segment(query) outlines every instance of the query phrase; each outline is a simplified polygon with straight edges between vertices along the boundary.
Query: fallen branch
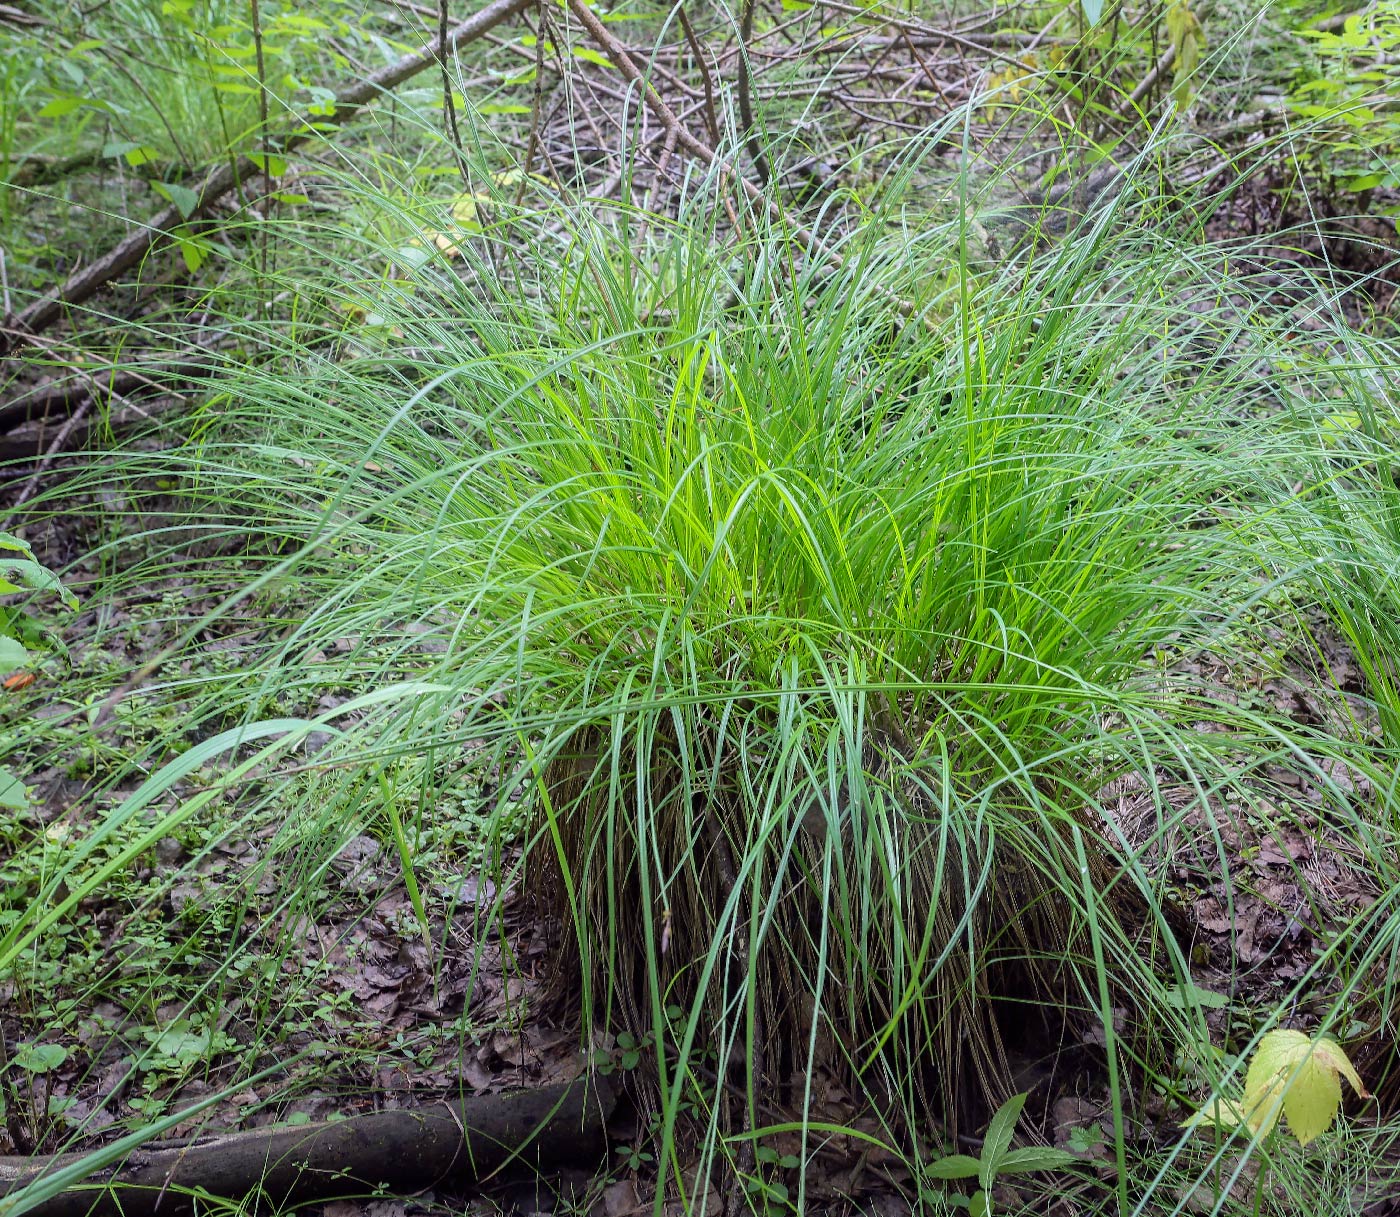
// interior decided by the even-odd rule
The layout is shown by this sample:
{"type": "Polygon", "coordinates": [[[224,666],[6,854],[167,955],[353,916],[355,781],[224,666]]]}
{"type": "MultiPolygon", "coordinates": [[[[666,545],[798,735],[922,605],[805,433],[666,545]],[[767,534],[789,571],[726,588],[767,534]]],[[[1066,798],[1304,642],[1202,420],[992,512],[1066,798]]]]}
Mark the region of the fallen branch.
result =
{"type": "MultiPolygon", "coordinates": [[[[143,226],[132,232],[103,257],[71,275],[66,282],[16,314],[0,336],[0,355],[10,354],[55,321],[66,308],[89,298],[116,276],[138,263],[170,231],[207,211],[240,182],[262,172],[261,167],[248,157],[238,157],[210,172],[198,186],[193,207],[187,213],[172,204],[143,226]]],[[[342,124],[363,106],[427,68],[438,63],[440,54],[480,38],[495,26],[524,10],[534,0],[495,0],[449,32],[444,42],[435,41],[431,47],[402,59],[337,92],[332,116],[307,120],[281,143],[279,151],[290,151],[320,134],[328,124],[342,124]]]]}
{"type": "Polygon", "coordinates": [[[173,392],[168,383],[152,379],[158,375],[169,381],[192,383],[210,376],[221,366],[198,348],[191,348],[185,353],[159,365],[120,371],[90,371],[74,365],[68,370],[74,374],[71,379],[38,387],[13,397],[0,406],[0,433],[9,432],[29,422],[65,416],[91,398],[108,399],[146,390],[167,393],[173,392]]]}
{"type": "MultiPolygon", "coordinates": [[[[93,404],[93,400],[90,396],[66,419],[56,434],[42,449],[41,459],[22,484],[9,505],[12,513],[18,511],[36,492],[44,475],[80,425],[93,404]]],[[[4,524],[9,525],[12,516],[6,515],[4,524]]],[[[40,446],[36,443],[35,447],[38,451],[40,446]]]]}
{"type": "MultiPolygon", "coordinates": [[[[81,1185],[15,1211],[46,1217],[150,1217],[189,1213],[193,1206],[190,1189],[237,1201],[257,1193],[260,1207],[276,1212],[311,1200],[371,1193],[378,1189],[416,1192],[450,1178],[479,1183],[512,1163],[535,1169],[582,1162],[592,1166],[606,1150],[606,1123],[616,1105],[615,1093],[606,1078],[585,1079],[535,1091],[469,1097],[454,1103],[439,1102],[419,1109],[373,1112],[334,1122],[249,1130],[137,1150],[114,1173],[100,1172],[81,1185]]],[[[8,1212],[5,1196],[84,1159],[81,1153],[38,1158],[0,1158],[0,1212],[8,1212]]]]}

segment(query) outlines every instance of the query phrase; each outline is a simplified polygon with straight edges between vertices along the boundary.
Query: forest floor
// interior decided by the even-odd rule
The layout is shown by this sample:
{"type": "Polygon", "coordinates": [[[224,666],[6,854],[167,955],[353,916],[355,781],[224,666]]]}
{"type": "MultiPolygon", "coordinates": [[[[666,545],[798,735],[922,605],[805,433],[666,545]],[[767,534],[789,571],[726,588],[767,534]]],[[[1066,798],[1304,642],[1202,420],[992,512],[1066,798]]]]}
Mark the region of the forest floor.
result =
{"type": "MultiPolygon", "coordinates": [[[[67,1145],[75,1128],[92,1144],[187,1106],[289,1056],[307,1063],[238,1090],[169,1135],[400,1107],[463,1090],[479,1094],[570,1080],[587,1067],[575,1010],[558,1001],[549,945],[561,928],[544,922],[509,859],[482,855],[482,809],[498,801],[499,774],[468,748],[450,763],[412,874],[429,912],[424,926],[400,857],[372,817],[327,856],[288,851],[275,816],[254,817],[256,832],[231,840],[220,826],[243,813],[249,789],[220,795],[64,918],[42,955],[0,978],[0,1035],[7,1057],[39,1040],[57,1050],[43,1068],[0,1070],[0,1156],[48,1153],[67,1145]],[[235,949],[262,976],[220,974],[211,1020],[192,1018],[190,991],[235,949]]],[[[209,738],[207,722],[182,732],[183,703],[162,697],[171,679],[255,669],[299,611],[296,588],[271,591],[280,603],[218,619],[216,609],[247,582],[236,538],[220,545],[191,537],[183,570],[163,537],[165,577],[111,590],[113,562],[187,523],[174,497],[166,518],[148,496],[129,514],[120,487],[65,489],[70,453],[133,442],[149,453],[192,438],[179,419],[205,389],[199,368],[172,374],[162,319],[195,308],[200,279],[167,250],[161,272],[99,294],[97,308],[138,335],[123,354],[138,378],[110,397],[84,366],[82,325],[56,324],[6,373],[0,410],[9,419],[46,394],[51,409],[5,436],[4,514],[83,604],[60,623],[65,655],[24,684],[6,680],[6,719],[55,722],[47,754],[27,772],[33,808],[0,836],[0,889],[32,890],[34,864],[54,866],[80,803],[112,807],[141,783],[140,771],[109,782],[125,758],[209,738]],[[74,719],[72,689],[82,689],[87,720],[74,719]],[[214,623],[190,639],[187,627],[207,617],[214,623]],[[142,366],[166,370],[143,384],[142,366]]],[[[1109,801],[1124,840],[1150,846],[1142,861],[1180,908],[1197,990],[1216,999],[1206,1016],[1221,1045],[1242,1045],[1361,913],[1383,898],[1357,837],[1328,817],[1329,796],[1305,766],[1277,763],[1241,776],[1238,788],[1210,792],[1207,814],[1187,777],[1167,771],[1120,784],[1109,801]],[[1166,840],[1156,834],[1162,804],[1194,807],[1166,840]]],[[[780,31],[756,50],[756,95],[798,86],[777,69],[796,65],[832,122],[886,133],[918,125],[935,103],[900,83],[923,70],[950,105],[996,62],[971,38],[931,46],[929,28],[911,21],[874,24],[834,57],[803,56],[780,31]]],[[[683,188],[673,134],[660,124],[637,133],[614,75],[583,63],[543,95],[522,159],[592,197],[639,198],[663,214],[683,188]],[[645,174],[624,174],[624,147],[637,152],[645,174]]],[[[1369,217],[1317,221],[1313,240],[1297,239],[1298,206],[1282,174],[1229,201],[1204,227],[1209,242],[1284,231],[1273,273],[1284,302],[1299,264],[1354,276],[1348,309],[1358,327],[1393,326],[1400,272],[1393,220],[1380,214],[1400,196],[1377,192],[1369,217]]],[[[1319,614],[1256,666],[1198,656],[1172,670],[1205,704],[1254,705],[1311,729],[1365,721],[1372,713],[1357,658],[1319,614]]],[[[413,1197],[329,1202],[323,1217],[384,1217],[453,1211],[588,1211],[618,1217],[651,1209],[656,1184],[644,1114],[625,1112],[611,1129],[613,1158],[539,1181],[505,1183],[485,1200],[434,1187],[413,1197]]],[[[1113,1108],[1102,1069],[1064,1067],[1093,1057],[1093,1043],[1045,1045],[1023,1061],[1032,1135],[1079,1155],[1100,1180],[1113,1178],[1113,1108]]],[[[807,1203],[818,1210],[908,1212],[906,1168],[851,1135],[833,1140],[808,1174],[807,1203]]],[[[709,75],[688,72],[682,54],[659,61],[665,94],[684,122],[717,128],[709,75]]],[[[1058,1215],[1085,1212],[1087,1188],[1059,1195],[1000,1184],[998,1204],[1058,1215]]],[[[1172,1110],[1150,1096],[1133,1113],[1135,1143],[1166,1146],[1180,1135],[1172,1110]]],[[[327,711],[360,691],[311,671],[286,713],[327,711]]],[[[314,737],[253,782],[313,780],[323,739],[314,737]]],[[[865,1118],[833,1078],[811,1118],[860,1130],[865,1118]]],[[[1329,780],[1359,804],[1375,801],[1366,777],[1332,764],[1329,780]]],[[[164,807],[220,781],[211,763],[166,791],[164,807]]],[[[91,170],[65,198],[103,199],[121,183],[91,170]]],[[[623,1073],[641,1067],[631,1044],[611,1038],[594,1044],[623,1073]]],[[[1400,1214],[1400,1193],[1370,1194],[1353,1210],[1366,1217],[1400,1214]]],[[[1298,1004],[1326,1008],[1340,979],[1319,973],[1298,1004]]],[[[1363,1071],[1379,1069],[1394,1046],[1379,1040],[1355,1058],[1363,1071]]],[[[181,342],[215,348],[226,338],[215,321],[202,337],[183,324],[181,342]]],[[[789,170],[805,180],[837,171],[815,156],[789,170]]],[[[733,44],[713,59],[715,77],[732,76],[733,44]]],[[[1378,1011],[1357,1008],[1359,1030],[1374,1029],[1378,1011]]],[[[530,814],[525,791],[516,792],[522,832],[530,814]]],[[[355,653],[368,641],[347,635],[336,646],[355,653]]]]}

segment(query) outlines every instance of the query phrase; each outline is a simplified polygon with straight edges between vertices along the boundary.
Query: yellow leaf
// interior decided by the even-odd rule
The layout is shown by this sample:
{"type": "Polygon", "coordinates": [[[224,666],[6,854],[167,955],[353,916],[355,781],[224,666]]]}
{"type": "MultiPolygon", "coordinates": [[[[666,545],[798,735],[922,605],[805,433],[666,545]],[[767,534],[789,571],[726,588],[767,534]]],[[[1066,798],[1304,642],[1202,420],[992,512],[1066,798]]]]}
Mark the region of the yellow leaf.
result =
{"type": "Polygon", "coordinates": [[[455,239],[442,233],[435,232],[431,234],[434,245],[448,257],[452,258],[458,256],[461,251],[455,239]]]}
{"type": "Polygon", "coordinates": [[[1366,1099],[1371,1097],[1363,1084],[1359,1075],[1338,1042],[1327,1035],[1318,1039],[1314,1045],[1315,1058],[1320,1060],[1328,1067],[1346,1078],[1359,1098],[1366,1099]]]}
{"type": "Polygon", "coordinates": [[[1268,1033],[1261,1039],[1246,1076],[1244,1103],[1250,1127],[1258,1137],[1267,1136],[1283,1111],[1290,1131],[1305,1146],[1333,1124],[1341,1101],[1340,1075],[1344,1075],[1360,1097],[1368,1097],[1357,1073],[1338,1043],[1324,1037],[1315,1041],[1301,1031],[1282,1029],[1268,1033]]]}
{"type": "Polygon", "coordinates": [[[450,211],[453,220],[462,225],[473,225],[477,219],[478,207],[479,203],[488,203],[492,200],[489,195],[477,192],[457,196],[452,203],[450,211]]]}

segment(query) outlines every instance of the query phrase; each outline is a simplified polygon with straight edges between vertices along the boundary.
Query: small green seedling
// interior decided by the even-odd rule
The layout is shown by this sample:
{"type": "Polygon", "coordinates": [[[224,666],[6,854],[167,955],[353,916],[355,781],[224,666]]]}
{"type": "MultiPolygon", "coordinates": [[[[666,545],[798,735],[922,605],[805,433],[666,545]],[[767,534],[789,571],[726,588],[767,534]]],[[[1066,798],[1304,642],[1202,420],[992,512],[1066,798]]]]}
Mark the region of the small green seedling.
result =
{"type": "Polygon", "coordinates": [[[1314,1039],[1299,1030],[1278,1029],[1261,1037],[1247,1072],[1242,1101],[1217,1095],[1184,1123],[1188,1127],[1207,1124],[1228,1128],[1245,1126],[1254,1140],[1261,1141],[1273,1133],[1282,1112],[1289,1130],[1304,1147],[1333,1124],[1341,1104],[1341,1076],[1346,1078],[1360,1098],[1370,1097],[1340,1044],[1325,1035],[1314,1039]]]}
{"type": "Polygon", "coordinates": [[[796,1170],[800,1165],[800,1159],[795,1155],[781,1154],[771,1146],[760,1145],[755,1151],[755,1162],[761,1171],[744,1179],[745,1190],[756,1207],[756,1211],[770,1214],[793,1210],[789,1189],[785,1183],[771,1176],[772,1172],[796,1170]]]}
{"type": "Polygon", "coordinates": [[[927,1168],[928,1175],[935,1179],[949,1180],[977,1178],[980,1188],[970,1196],[948,1196],[951,1203],[968,1207],[972,1217],[992,1217],[991,1192],[998,1176],[1059,1169],[1078,1163],[1076,1157],[1067,1151],[1044,1147],[1010,1148],[1010,1142],[1028,1094],[1022,1093],[1007,1100],[992,1117],[985,1136],[981,1156],[976,1158],[963,1154],[951,1154],[937,1160],[927,1168]]]}
{"type": "Polygon", "coordinates": [[[653,1161],[653,1154],[632,1145],[623,1145],[618,1147],[616,1151],[623,1167],[632,1171],[642,1170],[647,1164],[653,1161]]]}

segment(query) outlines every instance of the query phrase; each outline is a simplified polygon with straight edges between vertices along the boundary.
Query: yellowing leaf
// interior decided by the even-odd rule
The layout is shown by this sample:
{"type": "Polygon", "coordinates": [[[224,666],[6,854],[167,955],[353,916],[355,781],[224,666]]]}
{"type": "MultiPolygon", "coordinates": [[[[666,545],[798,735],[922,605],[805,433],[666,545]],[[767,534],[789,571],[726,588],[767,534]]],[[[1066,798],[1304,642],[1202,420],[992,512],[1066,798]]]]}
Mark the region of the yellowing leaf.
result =
{"type": "Polygon", "coordinates": [[[1363,418],[1356,410],[1341,410],[1326,415],[1320,425],[1321,437],[1324,443],[1333,446],[1341,444],[1349,433],[1353,433],[1363,430],[1363,418]]]}
{"type": "Polygon", "coordinates": [[[1369,1097],[1356,1071],[1338,1043],[1327,1036],[1314,1039],[1296,1030],[1277,1030],[1262,1036],[1247,1074],[1243,1101],[1217,1095],[1183,1123],[1187,1128],[1207,1124],[1229,1129],[1245,1124],[1255,1138],[1263,1138],[1273,1131],[1282,1112],[1291,1133],[1305,1146],[1332,1125],[1341,1104],[1340,1076],[1346,1078],[1360,1098],[1369,1097]]]}
{"type": "Polygon", "coordinates": [[[1337,1041],[1327,1036],[1319,1038],[1314,1045],[1314,1056],[1328,1067],[1346,1078],[1358,1097],[1365,1099],[1370,1097],[1356,1070],[1337,1041]]]}
{"type": "Polygon", "coordinates": [[[1179,109],[1185,108],[1191,97],[1191,77],[1199,63],[1205,44],[1204,30],[1199,19],[1188,5],[1187,0],[1175,0],[1167,10],[1166,21],[1170,43],[1175,51],[1172,67],[1174,79],[1173,93],[1179,109]]]}
{"type": "MultiPolygon", "coordinates": [[[[461,255],[460,243],[467,235],[481,231],[480,208],[493,202],[493,195],[485,192],[471,192],[457,195],[449,205],[449,214],[452,224],[442,231],[426,230],[423,235],[448,257],[453,258],[461,255]]],[[[517,168],[492,174],[491,181],[499,189],[519,184],[525,177],[523,171],[517,168]]],[[[554,188],[554,183],[541,173],[530,173],[529,178],[554,188]]]]}
{"type": "Polygon", "coordinates": [[[605,55],[588,47],[577,47],[572,48],[572,54],[579,59],[615,71],[615,67],[611,60],[605,55]]]}
{"type": "MultiPolygon", "coordinates": [[[[1009,99],[1013,106],[1021,100],[1028,82],[1033,80],[1038,70],[1038,60],[1034,53],[1029,53],[1018,61],[1010,64],[1000,71],[990,73],[987,79],[987,93],[992,94],[1002,93],[1009,99]]],[[[1002,107],[1001,103],[994,103],[987,106],[989,116],[994,115],[996,111],[1002,107]]]]}
{"type": "Polygon", "coordinates": [[[1340,1076],[1344,1075],[1360,1097],[1369,1097],[1355,1070],[1336,1041],[1323,1038],[1315,1041],[1301,1031],[1282,1029],[1267,1033],[1260,1042],[1246,1076],[1244,1104],[1251,1129],[1259,1136],[1268,1135],[1283,1110],[1290,1132],[1305,1146],[1333,1123],[1341,1103],[1340,1076]]]}
{"type": "Polygon", "coordinates": [[[478,204],[484,202],[490,203],[490,196],[482,193],[460,194],[453,202],[450,209],[450,214],[453,220],[462,225],[471,225],[476,223],[478,204]]]}

